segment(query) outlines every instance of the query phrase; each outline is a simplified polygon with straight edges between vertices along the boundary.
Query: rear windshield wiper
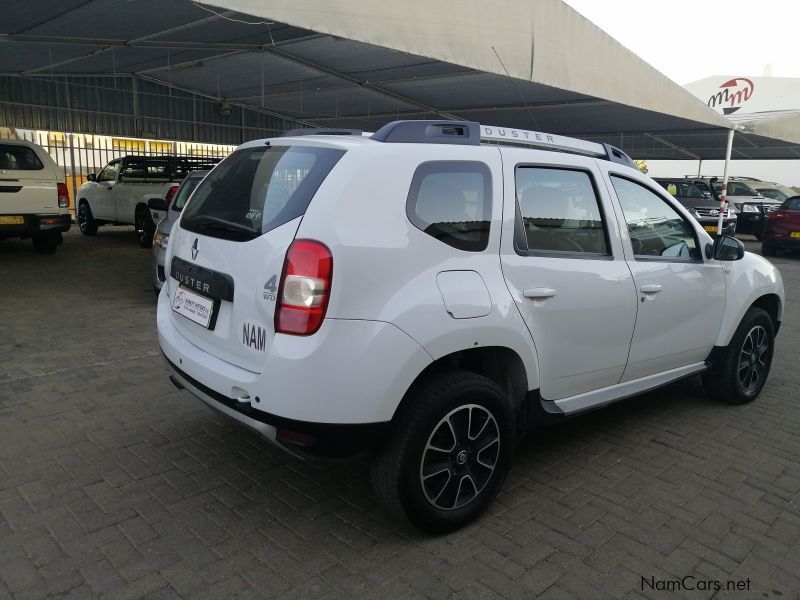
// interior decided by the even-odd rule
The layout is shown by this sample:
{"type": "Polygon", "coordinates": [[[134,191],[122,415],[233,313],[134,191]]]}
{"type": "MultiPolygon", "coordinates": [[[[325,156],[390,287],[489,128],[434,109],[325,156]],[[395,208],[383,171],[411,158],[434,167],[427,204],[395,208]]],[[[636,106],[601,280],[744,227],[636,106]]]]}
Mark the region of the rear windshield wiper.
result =
{"type": "Polygon", "coordinates": [[[260,231],[239,223],[208,215],[201,215],[190,220],[183,224],[199,231],[210,230],[225,232],[247,237],[247,239],[252,239],[261,235],[260,231]]]}

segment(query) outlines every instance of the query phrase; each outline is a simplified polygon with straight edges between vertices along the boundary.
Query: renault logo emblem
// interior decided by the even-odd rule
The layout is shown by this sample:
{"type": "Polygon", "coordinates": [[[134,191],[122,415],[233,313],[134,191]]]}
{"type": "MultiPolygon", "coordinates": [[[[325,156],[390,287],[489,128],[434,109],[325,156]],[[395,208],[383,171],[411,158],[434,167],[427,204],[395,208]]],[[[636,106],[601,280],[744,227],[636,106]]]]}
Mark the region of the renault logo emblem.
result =
{"type": "Polygon", "coordinates": [[[198,239],[196,238],[193,243],[191,251],[193,261],[194,260],[195,260],[198,254],[198,239]]]}

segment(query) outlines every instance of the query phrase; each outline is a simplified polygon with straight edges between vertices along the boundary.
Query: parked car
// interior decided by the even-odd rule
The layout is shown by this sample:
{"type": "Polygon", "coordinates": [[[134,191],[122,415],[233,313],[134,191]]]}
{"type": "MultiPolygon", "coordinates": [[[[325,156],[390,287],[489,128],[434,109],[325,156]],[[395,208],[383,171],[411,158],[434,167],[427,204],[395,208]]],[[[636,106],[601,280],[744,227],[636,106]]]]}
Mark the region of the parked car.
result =
{"type": "Polygon", "coordinates": [[[710,396],[738,405],[756,399],[766,381],[785,301],[780,272],[763,257],[745,252],[741,242],[725,235],[713,240],[683,206],[612,146],[543,133],[454,121],[398,121],[370,135],[326,135],[315,131],[244,143],[201,181],[172,230],[166,252],[167,277],[158,299],[157,322],[160,347],[173,383],[286,451],[302,457],[343,457],[369,453],[376,492],[391,510],[428,531],[451,531],[478,517],[503,486],[516,441],[528,427],[576,415],[699,373],[710,396]]]}
{"type": "Polygon", "coordinates": [[[11,238],[31,238],[35,251],[47,254],[54,253],[58,245],[62,244],[62,233],[68,231],[71,225],[70,200],[62,172],[47,152],[40,146],[29,141],[0,139],[0,240],[11,238]]]}
{"type": "Polygon", "coordinates": [[[154,220],[161,214],[165,215],[157,223],[152,245],[153,253],[152,270],[153,286],[156,291],[160,290],[166,278],[164,264],[164,259],[170,234],[173,226],[190,196],[199,183],[209,171],[195,171],[188,174],[181,184],[174,198],[171,202],[156,198],[149,200],[148,205],[153,212],[154,220]]]}
{"type": "Polygon", "coordinates": [[[758,193],[767,198],[781,202],[785,201],[788,198],[797,195],[797,192],[786,186],[774,182],[752,181],[747,184],[758,193]]]}
{"type": "MultiPolygon", "coordinates": [[[[751,187],[752,179],[738,179],[732,176],[728,182],[727,193],[728,203],[733,209],[737,217],[737,232],[752,234],[759,240],[767,214],[779,206],[780,202],[762,196],[751,187]]],[[[722,188],[722,179],[715,177],[709,178],[686,178],[702,189],[709,188],[713,191],[714,196],[718,201],[722,188]]]]}
{"type": "Polygon", "coordinates": [[[795,195],[785,200],[780,207],[769,215],[762,237],[762,255],[767,256],[775,256],[779,250],[800,249],[800,195],[795,195]]]}
{"type": "MultiPolygon", "coordinates": [[[[710,194],[705,194],[696,185],[681,178],[654,178],[654,180],[665,189],[683,205],[697,220],[705,230],[713,235],[717,234],[720,209],[720,202],[713,199],[710,194]]],[[[722,231],[723,235],[733,236],[736,230],[737,218],[733,210],[729,208],[723,217],[722,231]]]]}
{"type": "Polygon", "coordinates": [[[99,225],[135,225],[137,238],[141,246],[150,247],[155,229],[155,222],[148,207],[148,201],[153,198],[168,199],[174,196],[180,183],[191,170],[210,170],[220,159],[177,156],[128,156],[110,161],[99,174],[89,174],[87,182],[79,188],[77,222],[82,233],[91,236],[96,235],[99,225]]]}

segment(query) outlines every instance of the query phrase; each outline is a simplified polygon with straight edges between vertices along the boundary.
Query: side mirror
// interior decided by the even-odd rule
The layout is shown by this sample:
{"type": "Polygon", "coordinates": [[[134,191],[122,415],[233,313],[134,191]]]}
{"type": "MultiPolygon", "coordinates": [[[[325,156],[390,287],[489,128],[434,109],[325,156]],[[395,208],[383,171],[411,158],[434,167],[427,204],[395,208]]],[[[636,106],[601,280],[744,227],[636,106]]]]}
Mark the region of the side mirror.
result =
{"type": "Polygon", "coordinates": [[[720,236],[715,241],[713,247],[713,258],[722,261],[733,261],[740,260],[744,257],[745,251],[743,243],[738,239],[728,236],[720,236]]]}
{"type": "Polygon", "coordinates": [[[96,181],[96,174],[92,173],[89,173],[87,176],[87,181],[96,181]]]}
{"type": "Polygon", "coordinates": [[[164,200],[160,198],[150,198],[148,201],[148,206],[151,210],[162,211],[167,211],[168,207],[164,200]]]}

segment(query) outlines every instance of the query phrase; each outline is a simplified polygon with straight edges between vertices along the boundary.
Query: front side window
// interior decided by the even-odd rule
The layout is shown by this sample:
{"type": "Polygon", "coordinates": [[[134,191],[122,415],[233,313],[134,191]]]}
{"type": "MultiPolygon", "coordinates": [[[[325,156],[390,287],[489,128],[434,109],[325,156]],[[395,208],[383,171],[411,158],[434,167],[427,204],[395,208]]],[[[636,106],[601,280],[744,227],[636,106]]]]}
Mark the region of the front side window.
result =
{"type": "Polygon", "coordinates": [[[563,252],[604,255],[608,255],[608,245],[603,218],[596,193],[589,174],[583,171],[541,167],[522,167],[516,169],[516,195],[525,235],[524,239],[528,251],[563,252]]]}
{"type": "Polygon", "coordinates": [[[700,258],[694,230],[688,221],[660,196],[643,185],[622,177],[612,175],[611,180],[623,210],[635,256],[641,258],[696,259],[700,258]]]}
{"type": "Polygon", "coordinates": [[[42,170],[44,166],[32,148],[26,146],[13,144],[0,144],[0,170],[42,170]]]}
{"type": "Polygon", "coordinates": [[[113,161],[106,166],[97,177],[97,182],[111,182],[115,181],[119,169],[120,163],[119,161],[113,161]]]}
{"type": "Polygon", "coordinates": [[[264,146],[238,149],[218,165],[198,186],[183,213],[181,224],[185,229],[206,235],[239,241],[253,239],[304,214],[316,191],[345,152],[339,149],[304,146],[264,146]]]}
{"type": "Polygon", "coordinates": [[[484,163],[472,161],[432,161],[421,164],[414,173],[406,205],[408,218],[415,227],[445,244],[461,250],[477,252],[485,250],[488,245],[491,217],[491,173],[484,163]]]}

